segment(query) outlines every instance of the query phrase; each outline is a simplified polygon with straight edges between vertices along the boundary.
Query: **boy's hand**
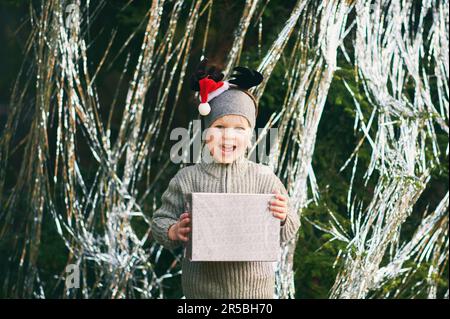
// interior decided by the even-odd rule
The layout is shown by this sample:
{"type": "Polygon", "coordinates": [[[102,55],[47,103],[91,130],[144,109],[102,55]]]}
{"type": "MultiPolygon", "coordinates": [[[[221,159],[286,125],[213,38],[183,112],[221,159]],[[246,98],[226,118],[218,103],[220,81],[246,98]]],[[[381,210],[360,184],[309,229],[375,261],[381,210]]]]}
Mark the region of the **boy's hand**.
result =
{"type": "Polygon", "coordinates": [[[184,212],[180,217],[179,221],[169,227],[168,234],[169,239],[174,240],[179,240],[187,242],[189,239],[188,235],[191,231],[190,220],[190,215],[188,212],[184,212]]]}
{"type": "Polygon", "coordinates": [[[279,219],[284,223],[286,219],[288,210],[287,203],[287,197],[284,195],[279,193],[278,191],[274,190],[273,193],[275,194],[275,198],[269,201],[269,208],[273,215],[275,217],[279,219]]]}

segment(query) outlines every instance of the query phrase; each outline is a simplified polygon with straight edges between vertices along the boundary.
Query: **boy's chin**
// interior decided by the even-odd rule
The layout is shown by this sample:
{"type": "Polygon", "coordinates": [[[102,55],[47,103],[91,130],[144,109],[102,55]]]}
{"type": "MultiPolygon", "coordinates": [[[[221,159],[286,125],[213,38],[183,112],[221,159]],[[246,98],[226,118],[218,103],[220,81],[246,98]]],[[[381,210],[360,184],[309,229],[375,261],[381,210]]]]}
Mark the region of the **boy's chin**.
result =
{"type": "Polygon", "coordinates": [[[231,163],[233,162],[243,154],[239,154],[235,153],[235,154],[223,156],[221,154],[217,156],[214,156],[215,161],[221,163],[231,163]]]}
{"type": "Polygon", "coordinates": [[[223,159],[224,158],[220,158],[215,160],[217,161],[217,162],[225,164],[231,163],[235,160],[233,158],[231,159],[227,158],[223,159]]]}

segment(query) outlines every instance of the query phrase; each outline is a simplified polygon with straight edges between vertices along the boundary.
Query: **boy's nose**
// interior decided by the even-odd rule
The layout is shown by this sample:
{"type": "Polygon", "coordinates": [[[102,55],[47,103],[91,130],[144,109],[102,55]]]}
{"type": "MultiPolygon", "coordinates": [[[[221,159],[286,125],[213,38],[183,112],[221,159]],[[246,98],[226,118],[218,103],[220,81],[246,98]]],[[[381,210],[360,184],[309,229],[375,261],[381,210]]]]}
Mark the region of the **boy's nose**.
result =
{"type": "Polygon", "coordinates": [[[235,136],[235,132],[233,128],[226,128],[223,133],[224,138],[234,138],[235,136]]]}
{"type": "Polygon", "coordinates": [[[236,137],[233,135],[227,135],[222,138],[222,144],[233,143],[237,142],[236,141],[236,137]]]}

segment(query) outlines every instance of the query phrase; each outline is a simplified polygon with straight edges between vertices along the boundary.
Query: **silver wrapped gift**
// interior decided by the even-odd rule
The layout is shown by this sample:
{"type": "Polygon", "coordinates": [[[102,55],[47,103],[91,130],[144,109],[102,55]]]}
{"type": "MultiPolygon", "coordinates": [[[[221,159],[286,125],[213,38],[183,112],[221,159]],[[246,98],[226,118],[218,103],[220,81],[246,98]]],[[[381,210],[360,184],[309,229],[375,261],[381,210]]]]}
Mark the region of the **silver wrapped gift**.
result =
{"type": "Polygon", "coordinates": [[[192,231],[189,237],[189,241],[186,246],[185,257],[192,261],[275,261],[279,258],[280,244],[280,220],[274,217],[269,209],[269,201],[274,198],[273,194],[222,193],[191,193],[186,196],[186,209],[192,213],[192,231]]]}

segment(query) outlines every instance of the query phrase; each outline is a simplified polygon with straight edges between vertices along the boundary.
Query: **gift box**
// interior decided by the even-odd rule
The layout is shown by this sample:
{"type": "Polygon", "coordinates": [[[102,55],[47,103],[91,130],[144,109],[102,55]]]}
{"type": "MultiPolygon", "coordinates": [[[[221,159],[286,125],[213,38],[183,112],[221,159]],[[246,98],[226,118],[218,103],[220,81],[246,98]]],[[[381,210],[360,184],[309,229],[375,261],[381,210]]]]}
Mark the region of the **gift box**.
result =
{"type": "Polygon", "coordinates": [[[280,250],[280,220],[274,217],[269,209],[269,201],[274,198],[273,194],[222,193],[194,193],[186,195],[186,208],[192,215],[191,223],[192,227],[188,242],[186,246],[185,257],[192,261],[278,261],[280,250]]]}

